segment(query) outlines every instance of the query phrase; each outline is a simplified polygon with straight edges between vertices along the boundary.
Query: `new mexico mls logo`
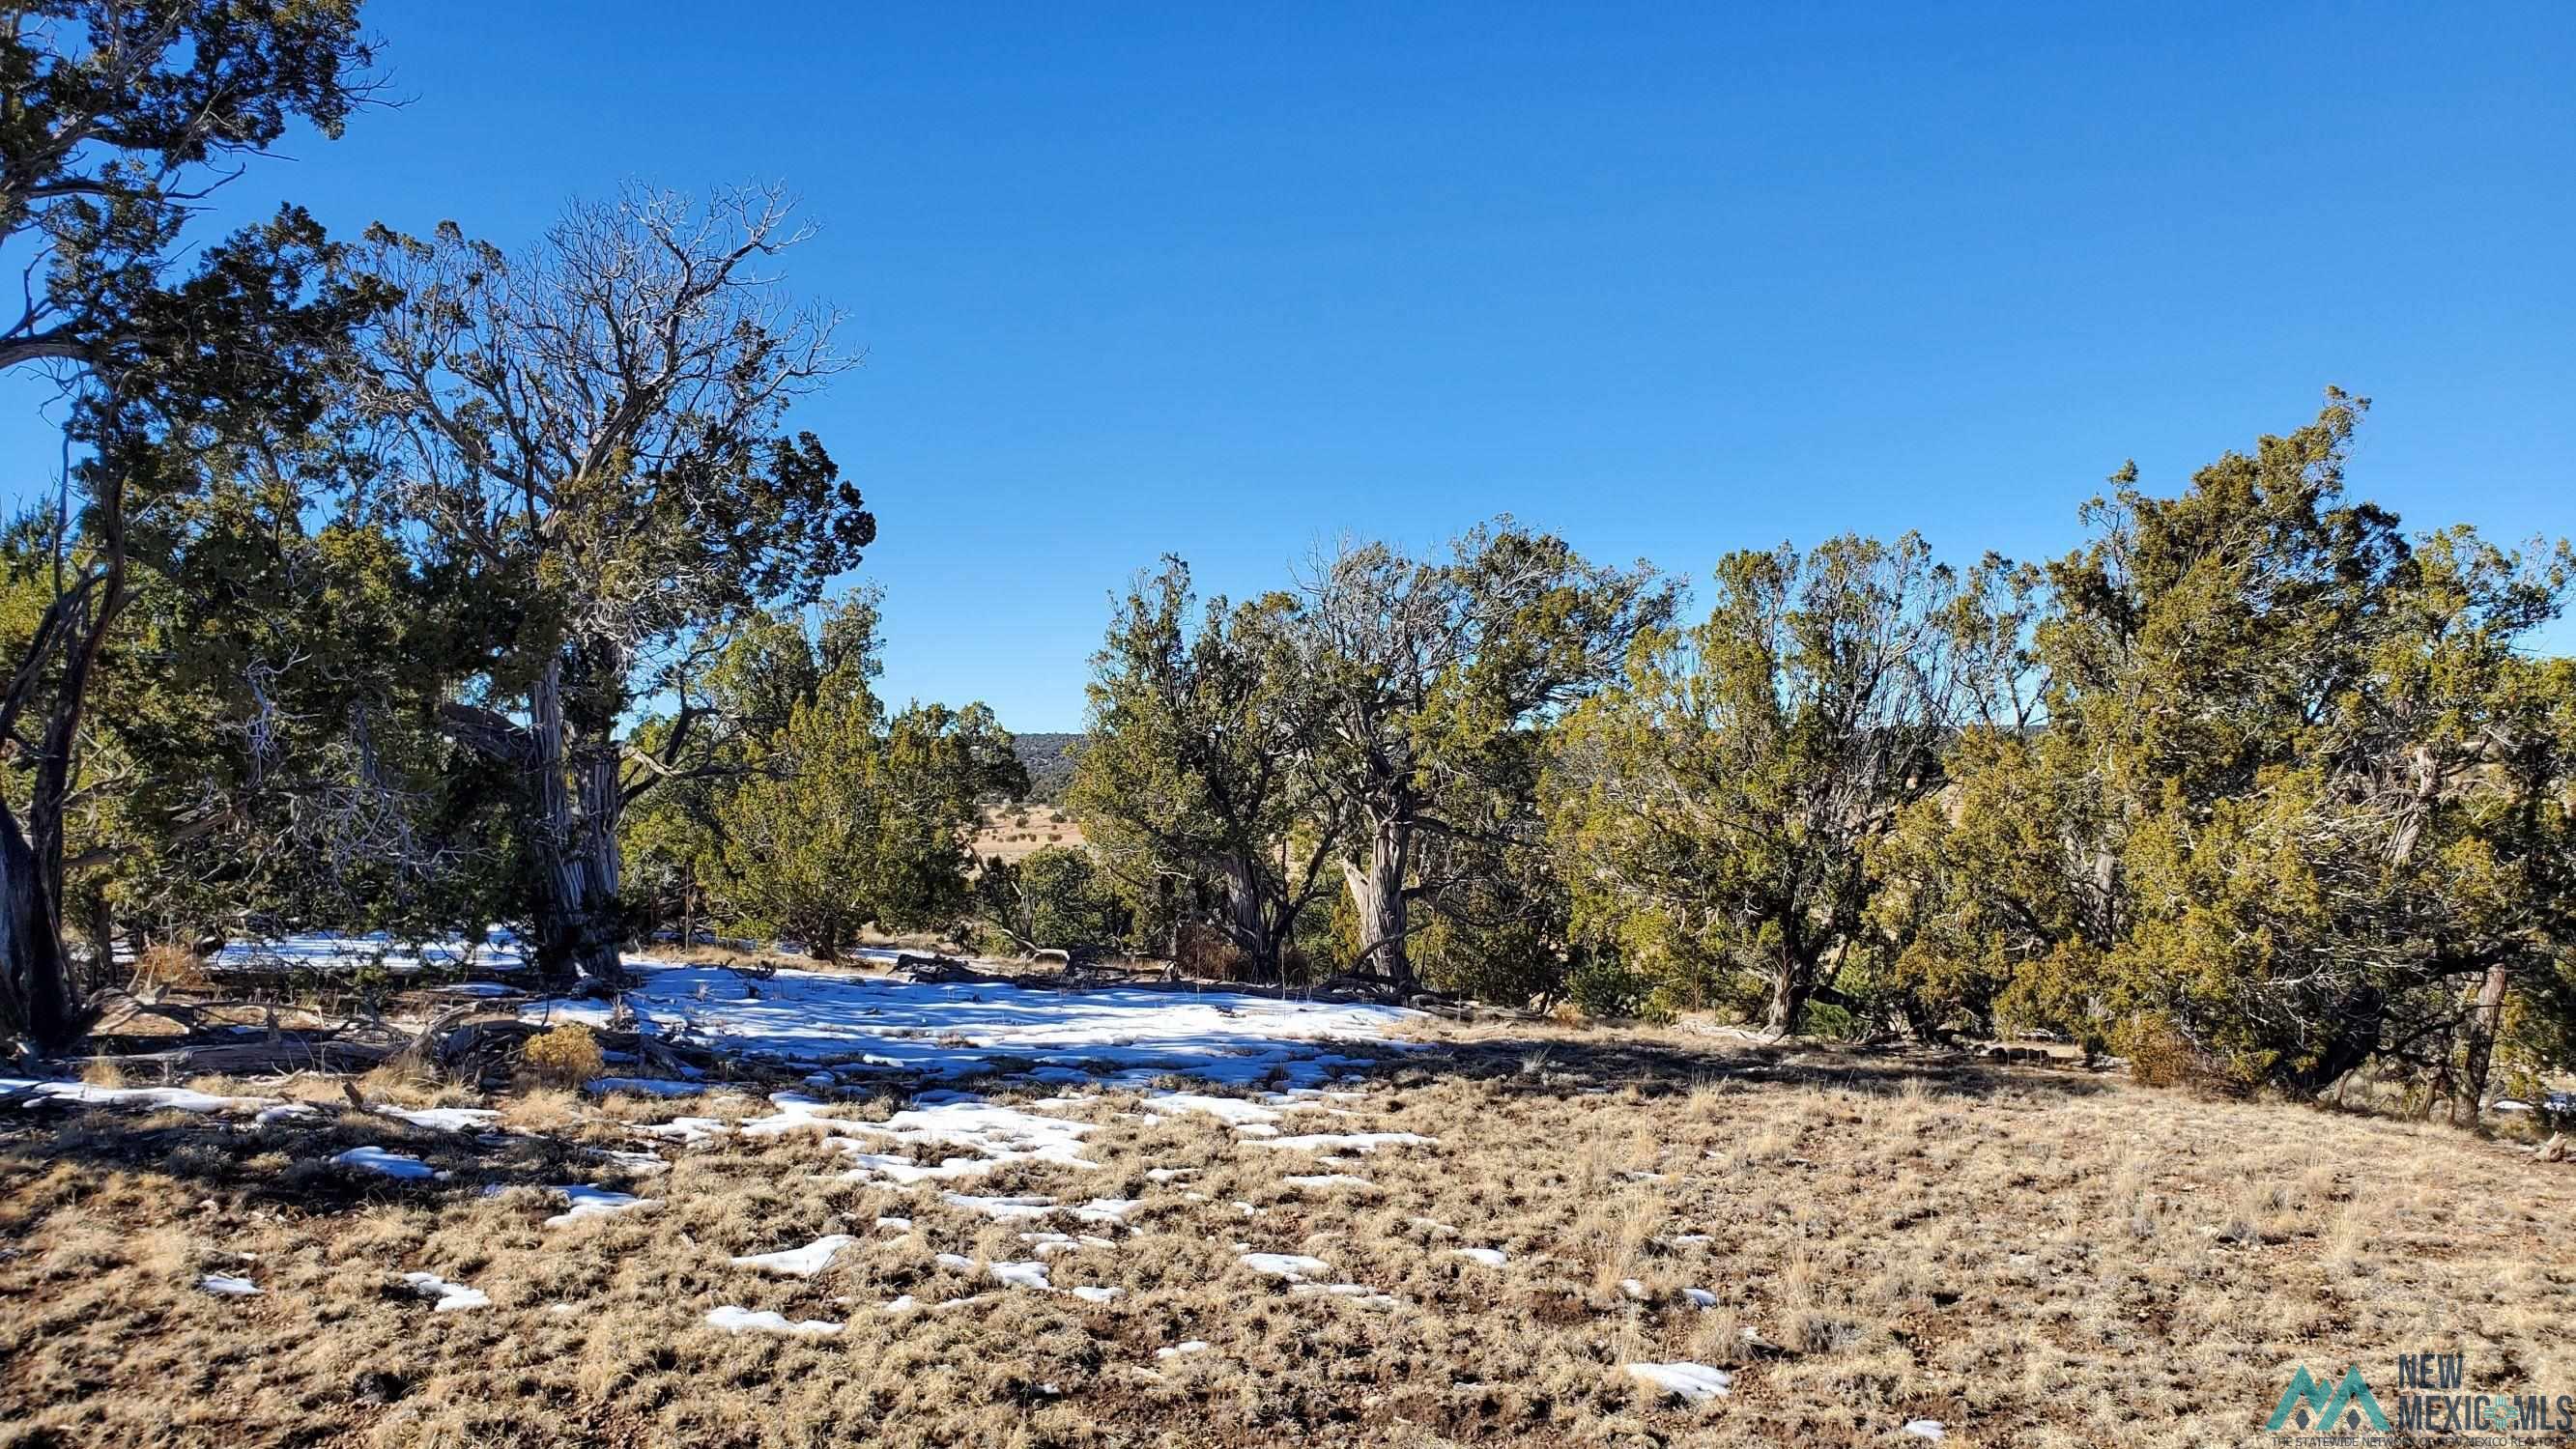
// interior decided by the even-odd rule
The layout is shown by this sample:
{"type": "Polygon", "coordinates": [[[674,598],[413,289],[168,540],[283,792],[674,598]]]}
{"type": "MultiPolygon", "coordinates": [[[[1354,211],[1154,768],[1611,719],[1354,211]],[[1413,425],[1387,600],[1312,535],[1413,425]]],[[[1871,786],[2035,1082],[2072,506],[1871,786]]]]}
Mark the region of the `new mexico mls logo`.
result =
{"type": "Polygon", "coordinates": [[[2311,1377],[2303,1365],[2297,1369],[2265,1428],[2276,1432],[2292,1425],[2293,1414],[2300,1414],[2296,1428],[2328,1432],[2338,1429],[2349,1410],[2358,1410],[2372,1431],[2387,1432],[2389,1421],[2354,1365],[2331,1391],[2311,1377]]]}

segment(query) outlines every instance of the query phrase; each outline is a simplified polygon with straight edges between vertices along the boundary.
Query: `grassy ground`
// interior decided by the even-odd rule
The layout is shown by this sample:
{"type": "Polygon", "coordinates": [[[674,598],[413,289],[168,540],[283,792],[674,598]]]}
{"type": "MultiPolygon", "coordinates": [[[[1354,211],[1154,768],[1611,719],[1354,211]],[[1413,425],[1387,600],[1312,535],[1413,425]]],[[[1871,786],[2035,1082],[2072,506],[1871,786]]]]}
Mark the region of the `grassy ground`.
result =
{"type": "Polygon", "coordinates": [[[745,1100],[588,1105],[564,1092],[506,1098],[501,1135],[424,1130],[349,1111],[294,1125],[59,1109],[11,1113],[0,1171],[0,1445],[966,1444],[971,1445],[1917,1444],[1906,1423],[1937,1420],[1953,1445],[2255,1444],[2294,1367],[2328,1378],[2358,1363],[2392,1413],[2399,1352],[2463,1352],[2470,1387],[2576,1393],[2576,1170],[2448,1130],[2275,1106],[2213,1102],[2081,1074],[1718,1043],[1671,1034],[1488,1032],[1440,1038],[1329,1105],[1288,1114],[1282,1132],[1414,1132],[1437,1142],[1330,1158],[1253,1144],[1201,1112],[1145,1119],[1134,1093],[1111,1092],[1069,1113],[1101,1124],[1082,1149],[1098,1170],[1017,1163],[957,1186],[972,1194],[1143,1199],[1124,1230],[1070,1220],[999,1223],[918,1190],[838,1181],[844,1162],[818,1134],[719,1139],[646,1176],[596,1151],[638,1148],[629,1120],[769,1111],[745,1100]],[[1108,1303],[992,1282],[985,1263],[1031,1258],[1028,1230],[1077,1239],[1046,1262],[1055,1284],[1121,1288],[1108,1303]],[[1242,1251],[1308,1255],[1392,1304],[1316,1291],[1247,1268],[1242,1251]],[[857,1238],[812,1279],[766,1275],[728,1261],[840,1232],[857,1238]],[[413,1184],[351,1174],[326,1159],[361,1143],[409,1150],[452,1176],[413,1184]],[[836,1337],[728,1336],[703,1320],[724,1305],[847,1324],[836,1337]],[[1623,1367],[1687,1361],[1731,1372],[1731,1393],[1686,1406],[1623,1367]],[[569,1181],[630,1188],[661,1206],[547,1228],[569,1181]],[[490,1307],[437,1313],[399,1280],[421,1270],[488,1292],[490,1307]],[[250,1277],[258,1297],[219,1297],[196,1286],[206,1273],[250,1277]],[[889,1314],[881,1306],[903,1295],[965,1305],[889,1314]],[[1298,1187],[1284,1179],[1333,1173],[1366,1181],[1298,1187]],[[1497,1267],[1452,1250],[1500,1249],[1497,1267]]]}

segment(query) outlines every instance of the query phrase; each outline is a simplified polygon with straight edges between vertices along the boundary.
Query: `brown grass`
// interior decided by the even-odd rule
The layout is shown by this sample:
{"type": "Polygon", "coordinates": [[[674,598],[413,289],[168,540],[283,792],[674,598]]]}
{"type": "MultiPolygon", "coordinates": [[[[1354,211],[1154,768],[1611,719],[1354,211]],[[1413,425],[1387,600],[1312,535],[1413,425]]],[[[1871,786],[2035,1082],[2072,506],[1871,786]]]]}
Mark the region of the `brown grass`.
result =
{"type": "Polygon", "coordinates": [[[1957,1447],[2254,1443],[2293,1366],[2360,1365],[2393,1413],[2398,1352],[2463,1351],[2473,1388],[2576,1392],[2576,1173],[2446,1129],[2192,1096],[2091,1077],[1735,1046],[1669,1033],[1444,1034],[1356,1097],[1290,1113],[1283,1132],[1418,1131],[1438,1144],[1326,1159],[1248,1144],[1201,1114],[1144,1122],[1127,1093],[1089,1103],[1091,1171],[1019,1163],[955,1186],[976,1194],[1144,1198],[1128,1233],[1071,1221],[997,1223],[919,1191],[838,1180],[842,1159],[820,1134],[675,1150],[659,1175],[597,1155],[639,1147],[631,1122],[764,1112],[756,1098],[589,1103],[560,1090],[505,1098],[507,1138],[421,1131],[355,1113],[249,1131],[179,1116],[26,1116],[0,1155],[0,1445],[892,1444],[897,1445],[1902,1444],[1905,1420],[1940,1419],[1957,1447]],[[1121,1287],[1111,1304],[993,1284],[982,1265],[1032,1256],[1024,1230],[1112,1237],[1046,1258],[1054,1283],[1121,1287]],[[1398,1306],[1296,1291],[1241,1265],[1233,1245],[1312,1256],[1398,1306]],[[1733,1370],[1731,1396],[1685,1408],[1627,1376],[1622,1364],[1679,1359],[1733,1370]],[[643,1193],[663,1206],[549,1230],[550,1184],[581,1181],[643,1193]],[[849,1324],[838,1338],[727,1337],[701,1320],[724,1303],[849,1324]],[[835,1232],[859,1238],[814,1279],[769,1277],[728,1263],[835,1232]],[[420,1184],[352,1176],[326,1159],[363,1142],[413,1153],[454,1176],[420,1184]],[[396,1279],[420,1269],[487,1291],[491,1308],[436,1315],[396,1279]],[[248,1275],[263,1295],[221,1299],[194,1286],[206,1272],[248,1275]],[[925,1302],[989,1293],[968,1306],[889,1316],[879,1306],[906,1292],[925,1302]],[[1367,1178],[1368,1189],[1284,1182],[1330,1172],[1367,1178]],[[1452,1254],[1460,1246],[1503,1250],[1498,1269],[1452,1254]]]}

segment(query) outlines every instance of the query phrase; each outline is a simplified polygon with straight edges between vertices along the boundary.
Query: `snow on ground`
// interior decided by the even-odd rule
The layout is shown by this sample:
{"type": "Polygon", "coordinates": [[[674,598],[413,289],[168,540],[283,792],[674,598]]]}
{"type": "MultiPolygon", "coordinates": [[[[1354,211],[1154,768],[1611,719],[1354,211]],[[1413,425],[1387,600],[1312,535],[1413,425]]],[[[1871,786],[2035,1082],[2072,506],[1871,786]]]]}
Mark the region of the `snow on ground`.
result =
{"type": "Polygon", "coordinates": [[[432,1273],[415,1271],[402,1274],[404,1280],[421,1297],[434,1299],[433,1312],[448,1312],[489,1306],[490,1300],[483,1291],[447,1281],[432,1273]]]}
{"type": "MultiPolygon", "coordinates": [[[[1044,1261],[1034,1260],[1024,1261],[992,1261],[984,1266],[993,1278],[1007,1285],[1053,1292],[1044,1261]]],[[[941,1253],[934,1257],[940,1267],[972,1275],[978,1266],[973,1258],[953,1253],[941,1253]]]]}
{"type": "Polygon", "coordinates": [[[775,1311],[751,1311],[732,1304],[709,1310],[704,1319],[708,1325],[728,1333],[765,1332],[806,1337],[825,1337],[837,1335],[843,1330],[844,1324],[822,1320],[789,1320],[775,1311]]]}
{"type": "Polygon", "coordinates": [[[50,1103],[181,1111],[196,1113],[259,1112],[285,1106],[277,1098],[215,1095],[184,1088],[109,1088],[78,1082],[0,1077],[0,1093],[30,1091],[35,1095],[24,1105],[29,1108],[50,1103]]]}
{"type": "Polygon", "coordinates": [[[837,1234],[821,1237],[803,1247],[731,1258],[733,1265],[782,1275],[809,1278],[827,1266],[834,1254],[857,1239],[849,1235],[837,1234]]]}
{"type": "MultiPolygon", "coordinates": [[[[1034,1196],[1008,1197],[977,1196],[946,1191],[940,1196],[948,1205],[988,1216],[998,1221],[1041,1218],[1056,1210],[1056,1200],[1050,1197],[1034,1196]]],[[[911,1226],[907,1218],[905,1227],[911,1226]]]]}
{"type": "Polygon", "coordinates": [[[1312,1153],[1347,1152],[1369,1153],[1382,1146],[1434,1145],[1438,1139],[1409,1132],[1342,1133],[1246,1139],[1253,1145],[1304,1151],[1312,1153]]]}
{"type": "Polygon", "coordinates": [[[206,1274],[199,1281],[199,1286],[203,1291],[220,1296],[257,1296],[263,1291],[250,1280],[239,1276],[219,1274],[206,1274]]]}
{"type": "Polygon", "coordinates": [[[506,927],[493,925],[480,942],[445,940],[415,944],[403,942],[384,932],[355,936],[332,933],[301,934],[284,938],[228,942],[208,963],[209,974],[249,970],[307,970],[323,974],[345,974],[361,968],[379,968],[396,975],[459,970],[474,966],[498,972],[518,971],[526,962],[518,937],[506,927]]]}
{"type": "Polygon", "coordinates": [[[1281,1178],[1286,1185],[1311,1189],[1321,1189],[1337,1187],[1347,1187],[1364,1190],[1375,1190],[1376,1184],[1367,1179],[1344,1173],[1330,1173],[1317,1175],[1288,1175],[1281,1178]]]}
{"type": "Polygon", "coordinates": [[[545,1227],[561,1227],[586,1219],[631,1210],[658,1207],[658,1200],[605,1189],[595,1184],[583,1185],[558,1185],[549,1190],[565,1195],[569,1211],[545,1219],[545,1227]]]}
{"type": "Polygon", "coordinates": [[[490,1109],[448,1107],[444,1108],[408,1109],[387,1106],[373,1109],[379,1114],[429,1129],[461,1132],[485,1127],[498,1119],[499,1111],[490,1109]]]}
{"type": "MultiPolygon", "coordinates": [[[[1292,1084],[1315,1085],[1337,1067],[1366,1064],[1322,1050],[1328,1041],[1377,1038],[1415,1013],[1387,1006],[1304,1002],[1237,992],[1186,992],[1135,987],[1068,992],[976,983],[919,983],[820,971],[784,969],[753,981],[718,967],[634,959],[626,963],[642,982],[624,997],[657,1031],[792,1065],[830,1068],[852,1081],[892,1072],[949,1078],[988,1071],[1020,1071],[1051,1081],[1075,1081],[1074,1068],[1096,1065],[1156,1074],[1179,1073],[1235,1085],[1258,1085],[1274,1075],[1292,1084]]],[[[527,1006],[529,1019],[607,1024],[610,1003],[554,1001],[527,1006]]]]}
{"type": "Polygon", "coordinates": [[[1909,1420],[1901,1428],[1905,1434],[1937,1442],[1941,1441],[1946,1435],[1945,1425],[1941,1421],[1926,1419],[1909,1420]]]}
{"type": "Polygon", "coordinates": [[[1502,1250],[1490,1248],[1460,1248],[1451,1250],[1451,1255],[1466,1258],[1485,1266],[1499,1268],[1506,1263],[1506,1255],[1502,1250]]]}
{"type": "Polygon", "coordinates": [[[1329,1264],[1310,1256],[1261,1252],[1242,1253],[1240,1260],[1253,1271],[1286,1279],[1293,1283],[1302,1281],[1311,1276],[1331,1273],[1329,1264]]]}
{"type": "Polygon", "coordinates": [[[1631,1363],[1625,1366],[1630,1374],[1693,1403],[1698,1403],[1729,1393],[1732,1376],[1726,1371],[1699,1364],[1683,1363],[1631,1363]]]}
{"type": "Polygon", "coordinates": [[[334,1164],[360,1171],[371,1172],[398,1179],[425,1180],[438,1175],[419,1157],[374,1146],[362,1146],[339,1153],[331,1159],[334,1164]]]}

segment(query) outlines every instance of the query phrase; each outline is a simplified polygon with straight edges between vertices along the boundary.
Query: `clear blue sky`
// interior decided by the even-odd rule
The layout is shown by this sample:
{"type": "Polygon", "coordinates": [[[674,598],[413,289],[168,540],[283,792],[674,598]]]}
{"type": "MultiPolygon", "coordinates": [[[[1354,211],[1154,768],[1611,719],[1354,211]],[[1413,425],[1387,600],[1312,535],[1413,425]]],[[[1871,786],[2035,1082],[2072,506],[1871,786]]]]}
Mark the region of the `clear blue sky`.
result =
{"type": "MultiPolygon", "coordinates": [[[[1074,728],[1111,589],[1167,549],[1236,595],[1275,585],[1312,541],[1344,530],[1425,544],[1499,510],[1563,531],[1588,553],[1702,576],[1727,548],[1916,526],[1951,555],[2057,553],[2077,540],[2074,506],[2127,456],[2164,487],[2219,450],[2304,421],[2330,381],[2377,399],[2354,478],[2418,527],[2464,520],[2506,537],[2576,533],[2576,8],[2564,4],[2031,6],[1614,6],[1008,7],[379,0],[371,12],[405,105],[252,171],[227,199],[238,212],[299,198],[336,230],[447,219],[515,247],[569,198],[634,176],[677,186],[784,178],[827,230],[793,262],[797,283],[844,306],[868,365],[799,411],[866,491],[883,530],[863,572],[888,590],[888,695],[991,702],[1015,729],[1074,728]]],[[[0,395],[0,426],[32,479],[55,459],[22,385],[0,395]]]]}

